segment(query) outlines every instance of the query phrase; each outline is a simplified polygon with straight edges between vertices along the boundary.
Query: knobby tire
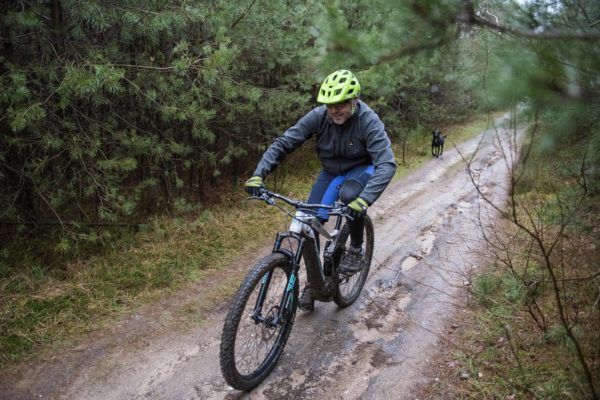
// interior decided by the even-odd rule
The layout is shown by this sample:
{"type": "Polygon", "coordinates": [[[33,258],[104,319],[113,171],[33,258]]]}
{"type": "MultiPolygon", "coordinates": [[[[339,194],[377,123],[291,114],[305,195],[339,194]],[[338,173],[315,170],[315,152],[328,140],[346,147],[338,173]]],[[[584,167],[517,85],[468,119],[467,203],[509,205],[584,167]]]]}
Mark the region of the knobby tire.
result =
{"type": "MultiPolygon", "coordinates": [[[[363,244],[364,250],[363,265],[361,271],[353,275],[349,276],[342,274],[338,274],[338,284],[336,293],[334,297],[334,302],[341,308],[347,307],[354,303],[358,298],[369,274],[374,248],[374,231],[371,218],[365,214],[365,222],[363,234],[363,244]]],[[[350,238],[348,224],[345,224],[340,233],[339,243],[345,248],[350,245],[350,238]]]]}
{"type": "Polygon", "coordinates": [[[269,324],[274,316],[278,314],[282,307],[282,302],[291,272],[291,264],[289,258],[279,253],[274,253],[264,258],[257,263],[241,284],[236,294],[224,324],[220,349],[220,359],[222,374],[229,385],[238,390],[250,390],[262,382],[272,371],[281,355],[290,334],[295,317],[298,295],[298,281],[294,283],[292,300],[285,308],[282,320],[275,324],[269,324]],[[254,312],[257,297],[266,274],[272,274],[260,316],[263,322],[258,322],[251,318],[254,312]]]}

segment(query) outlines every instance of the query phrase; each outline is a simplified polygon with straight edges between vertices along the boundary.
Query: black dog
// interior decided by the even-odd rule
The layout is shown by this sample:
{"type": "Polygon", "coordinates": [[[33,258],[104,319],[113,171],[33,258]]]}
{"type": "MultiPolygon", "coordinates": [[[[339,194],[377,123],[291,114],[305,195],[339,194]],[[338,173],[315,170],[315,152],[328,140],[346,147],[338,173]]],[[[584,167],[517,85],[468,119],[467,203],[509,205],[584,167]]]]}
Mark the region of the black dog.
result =
{"type": "Polygon", "coordinates": [[[439,129],[435,129],[432,133],[433,136],[432,141],[432,156],[436,157],[437,158],[442,155],[444,144],[444,142],[446,135],[443,135],[441,131],[439,129]]]}

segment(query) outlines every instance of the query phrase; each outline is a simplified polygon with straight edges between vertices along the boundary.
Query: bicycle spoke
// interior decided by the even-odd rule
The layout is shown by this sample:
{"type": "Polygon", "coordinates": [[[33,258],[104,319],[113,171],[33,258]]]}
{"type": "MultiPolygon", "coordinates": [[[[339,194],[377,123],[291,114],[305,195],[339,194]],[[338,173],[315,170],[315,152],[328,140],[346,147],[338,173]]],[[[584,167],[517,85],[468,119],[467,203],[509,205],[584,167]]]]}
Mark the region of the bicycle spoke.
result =
{"type": "MultiPolygon", "coordinates": [[[[239,302],[230,312],[235,314],[228,316],[222,342],[221,362],[224,375],[230,384],[237,388],[247,388],[262,380],[273,367],[280,355],[292,325],[294,314],[283,317],[281,307],[288,286],[289,264],[281,255],[272,255],[265,260],[264,265],[259,264],[255,273],[250,275],[242,286],[239,302]],[[230,332],[232,328],[228,328],[228,323],[235,325],[235,332],[230,332]]],[[[294,290],[297,297],[297,285],[294,290]]]]}

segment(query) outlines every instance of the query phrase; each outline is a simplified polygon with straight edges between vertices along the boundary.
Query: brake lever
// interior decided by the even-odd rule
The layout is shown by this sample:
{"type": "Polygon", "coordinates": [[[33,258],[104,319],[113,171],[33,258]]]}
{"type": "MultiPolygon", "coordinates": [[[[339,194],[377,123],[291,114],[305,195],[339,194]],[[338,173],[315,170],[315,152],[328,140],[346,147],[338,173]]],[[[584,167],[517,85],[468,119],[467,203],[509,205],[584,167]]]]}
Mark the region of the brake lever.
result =
{"type": "Polygon", "coordinates": [[[258,200],[263,201],[270,205],[274,205],[276,204],[275,199],[265,194],[261,194],[260,196],[251,196],[246,198],[246,200],[258,200]]]}
{"type": "Polygon", "coordinates": [[[261,200],[265,201],[267,204],[271,205],[275,205],[276,203],[275,199],[274,198],[269,196],[266,193],[262,195],[261,200]]]}

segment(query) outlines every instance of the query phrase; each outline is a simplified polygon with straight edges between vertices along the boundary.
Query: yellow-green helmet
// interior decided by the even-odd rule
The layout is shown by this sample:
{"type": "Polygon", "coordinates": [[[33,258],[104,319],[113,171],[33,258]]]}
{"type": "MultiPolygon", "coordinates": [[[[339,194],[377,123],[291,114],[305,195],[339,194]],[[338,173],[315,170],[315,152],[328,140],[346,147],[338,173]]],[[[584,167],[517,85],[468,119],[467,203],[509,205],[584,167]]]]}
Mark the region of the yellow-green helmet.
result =
{"type": "Polygon", "coordinates": [[[325,104],[333,104],[356,98],[360,95],[361,86],[355,76],[349,70],[338,70],[328,76],[321,85],[317,99],[317,102],[325,104]]]}

